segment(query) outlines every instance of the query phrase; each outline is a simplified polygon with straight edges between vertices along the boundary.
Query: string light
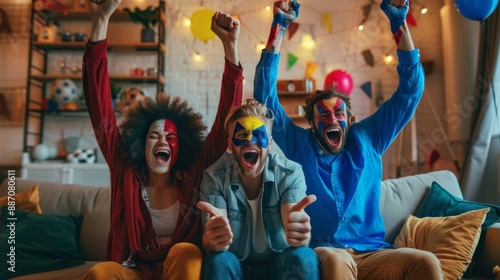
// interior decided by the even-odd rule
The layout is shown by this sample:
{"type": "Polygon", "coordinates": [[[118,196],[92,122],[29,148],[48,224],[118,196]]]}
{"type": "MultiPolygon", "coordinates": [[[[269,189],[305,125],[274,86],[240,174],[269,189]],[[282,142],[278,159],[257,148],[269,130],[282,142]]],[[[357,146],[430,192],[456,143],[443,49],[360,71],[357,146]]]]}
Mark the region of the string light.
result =
{"type": "Polygon", "coordinates": [[[358,29],[361,31],[364,30],[364,25],[359,25],[358,29]]]}
{"type": "Polygon", "coordinates": [[[313,48],[317,45],[316,44],[314,40],[310,34],[304,34],[302,38],[302,47],[303,45],[304,49],[308,50],[315,49],[313,48]]]}
{"type": "Polygon", "coordinates": [[[266,6],[265,9],[265,10],[269,12],[271,9],[271,7],[270,6],[266,6]]]}
{"type": "Polygon", "coordinates": [[[182,22],[182,26],[187,27],[185,28],[189,28],[191,25],[191,20],[189,18],[185,17],[183,17],[182,22]]]}
{"type": "Polygon", "coordinates": [[[384,55],[384,58],[383,56],[384,61],[386,64],[390,64],[394,61],[394,57],[391,55],[384,55]]]}
{"type": "Polygon", "coordinates": [[[265,48],[265,44],[262,42],[261,42],[257,44],[256,49],[256,50],[259,55],[264,48],[265,48]]]}
{"type": "Polygon", "coordinates": [[[426,8],[425,6],[421,8],[421,12],[422,14],[426,14],[428,12],[428,8],[426,8]]]}
{"type": "Polygon", "coordinates": [[[203,57],[201,55],[199,52],[196,52],[194,56],[194,60],[197,62],[201,62],[203,57]]]}

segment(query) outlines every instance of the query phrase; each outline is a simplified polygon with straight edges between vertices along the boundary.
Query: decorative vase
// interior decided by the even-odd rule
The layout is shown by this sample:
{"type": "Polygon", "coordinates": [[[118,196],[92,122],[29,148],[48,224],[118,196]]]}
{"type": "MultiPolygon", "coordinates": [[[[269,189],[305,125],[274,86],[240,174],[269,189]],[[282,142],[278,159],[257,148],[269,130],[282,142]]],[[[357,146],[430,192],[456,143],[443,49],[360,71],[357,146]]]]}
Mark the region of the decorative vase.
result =
{"type": "Polygon", "coordinates": [[[141,42],[155,42],[155,33],[153,29],[148,28],[144,28],[142,29],[141,30],[141,42]]]}

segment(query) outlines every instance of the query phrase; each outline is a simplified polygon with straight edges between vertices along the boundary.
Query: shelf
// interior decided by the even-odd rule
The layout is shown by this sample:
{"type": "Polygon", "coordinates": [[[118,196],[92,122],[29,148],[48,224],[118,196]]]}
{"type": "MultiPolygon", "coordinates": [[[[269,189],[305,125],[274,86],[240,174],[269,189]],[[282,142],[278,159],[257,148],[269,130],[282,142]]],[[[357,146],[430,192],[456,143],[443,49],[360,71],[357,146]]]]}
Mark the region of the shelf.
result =
{"type": "MultiPolygon", "coordinates": [[[[89,115],[87,110],[45,110],[44,113],[46,118],[52,118],[59,119],[57,118],[77,119],[84,119],[89,118],[89,115]]],[[[121,116],[121,112],[117,111],[114,112],[117,117],[121,116]]],[[[41,112],[41,109],[37,111],[41,112]]]]}
{"type": "MultiPolygon", "coordinates": [[[[159,78],[156,76],[142,76],[138,77],[125,75],[109,75],[111,82],[119,82],[142,83],[154,84],[158,83],[163,84],[165,83],[165,79],[161,74],[159,78]]],[[[45,75],[31,75],[31,78],[40,82],[46,83],[47,82],[51,82],[57,79],[62,79],[67,78],[76,81],[82,81],[82,75],[58,74],[47,74],[45,75]]]]}
{"type": "MultiPolygon", "coordinates": [[[[63,21],[63,20],[74,21],[90,21],[91,19],[89,12],[86,10],[79,11],[69,11],[67,15],[65,15],[61,12],[55,12],[50,15],[44,12],[36,12],[37,15],[45,19],[50,18],[48,19],[63,21]]],[[[110,21],[130,21],[130,17],[129,17],[128,13],[122,10],[117,10],[110,16],[110,21]]]]}
{"type": "Polygon", "coordinates": [[[289,97],[297,96],[298,97],[306,97],[313,94],[312,92],[277,92],[278,96],[289,97]]]}
{"type": "MultiPolygon", "coordinates": [[[[141,51],[156,51],[160,50],[162,53],[166,53],[166,48],[164,43],[154,43],[156,42],[149,43],[112,43],[108,44],[108,51],[128,51],[132,50],[141,51]]],[[[56,50],[85,50],[85,42],[67,42],[59,41],[57,42],[33,42],[32,45],[37,48],[45,51],[56,50]]]]}
{"type": "MultiPolygon", "coordinates": [[[[70,21],[91,21],[91,16],[87,10],[69,11],[67,15],[65,15],[61,12],[54,12],[53,14],[49,15],[43,12],[36,12],[37,15],[45,19],[49,18],[49,19],[61,21],[67,20],[70,21]]],[[[110,22],[117,21],[123,21],[132,22],[128,13],[122,10],[117,10],[110,16],[110,22]]],[[[160,19],[159,24],[166,24],[166,17],[165,13],[160,13],[160,19]]]]}

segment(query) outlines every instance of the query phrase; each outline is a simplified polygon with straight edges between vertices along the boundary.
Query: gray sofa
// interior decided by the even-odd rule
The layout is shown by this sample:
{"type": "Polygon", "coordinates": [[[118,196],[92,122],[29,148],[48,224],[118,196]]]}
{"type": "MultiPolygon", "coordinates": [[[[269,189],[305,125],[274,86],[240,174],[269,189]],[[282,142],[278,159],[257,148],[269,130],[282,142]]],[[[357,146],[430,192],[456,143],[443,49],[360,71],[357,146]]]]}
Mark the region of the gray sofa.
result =
{"type": "MultiPolygon", "coordinates": [[[[84,216],[80,237],[80,250],[86,260],[85,264],[70,268],[12,278],[18,280],[34,279],[39,280],[48,279],[52,280],[59,279],[83,279],[86,272],[91,266],[103,260],[107,234],[109,227],[109,213],[110,191],[109,187],[92,187],[77,185],[69,185],[23,179],[17,178],[16,183],[16,192],[20,193],[36,184],[40,184],[40,205],[44,214],[79,215],[84,216]]],[[[387,232],[386,241],[392,243],[398,234],[409,213],[415,214],[433,181],[437,182],[454,195],[462,197],[458,182],[454,174],[448,171],[439,171],[396,179],[385,180],[382,184],[382,190],[381,207],[387,232]]],[[[487,231],[485,245],[478,249],[480,254],[479,265],[489,272],[494,265],[500,265],[500,222],[487,231]]],[[[7,181],[4,181],[0,188],[0,197],[7,195],[7,181]]]]}

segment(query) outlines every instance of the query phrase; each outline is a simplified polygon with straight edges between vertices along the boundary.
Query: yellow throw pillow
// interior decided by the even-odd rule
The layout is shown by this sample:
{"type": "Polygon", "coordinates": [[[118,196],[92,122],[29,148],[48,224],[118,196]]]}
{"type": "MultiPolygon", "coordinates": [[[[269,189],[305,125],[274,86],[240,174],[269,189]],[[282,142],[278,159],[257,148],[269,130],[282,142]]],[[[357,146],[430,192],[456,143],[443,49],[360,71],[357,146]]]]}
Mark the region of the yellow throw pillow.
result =
{"type": "Polygon", "coordinates": [[[466,270],[470,263],[480,237],[481,226],[490,208],[485,208],[466,212],[457,216],[437,217],[428,217],[420,218],[410,215],[395,241],[394,246],[396,248],[406,247],[420,249],[434,253],[439,260],[446,279],[461,279],[463,274],[466,270]]]}
{"type": "MultiPolygon", "coordinates": [[[[15,210],[21,210],[32,213],[42,214],[42,211],[39,205],[39,185],[35,185],[27,190],[21,193],[16,194],[13,196],[15,200],[15,210]]],[[[0,197],[0,208],[4,206],[8,206],[9,199],[8,196],[0,197]]]]}

